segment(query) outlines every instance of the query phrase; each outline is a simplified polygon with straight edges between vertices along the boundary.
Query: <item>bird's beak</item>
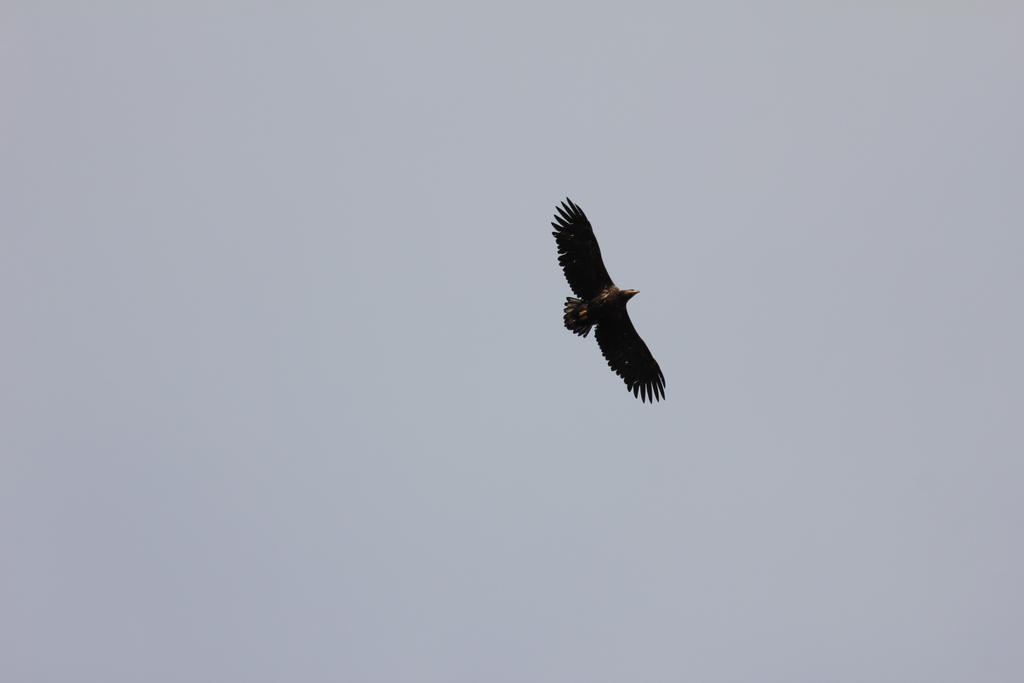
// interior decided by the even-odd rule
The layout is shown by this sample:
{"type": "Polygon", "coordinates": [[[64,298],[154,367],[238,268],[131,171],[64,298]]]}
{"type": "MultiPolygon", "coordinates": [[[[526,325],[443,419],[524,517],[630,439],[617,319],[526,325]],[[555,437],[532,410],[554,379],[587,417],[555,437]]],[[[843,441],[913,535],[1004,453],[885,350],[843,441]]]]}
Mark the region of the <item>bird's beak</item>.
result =
{"type": "Polygon", "coordinates": [[[634,289],[626,289],[628,290],[624,290],[624,294],[626,294],[628,298],[632,298],[634,296],[639,293],[639,291],[634,289]]]}

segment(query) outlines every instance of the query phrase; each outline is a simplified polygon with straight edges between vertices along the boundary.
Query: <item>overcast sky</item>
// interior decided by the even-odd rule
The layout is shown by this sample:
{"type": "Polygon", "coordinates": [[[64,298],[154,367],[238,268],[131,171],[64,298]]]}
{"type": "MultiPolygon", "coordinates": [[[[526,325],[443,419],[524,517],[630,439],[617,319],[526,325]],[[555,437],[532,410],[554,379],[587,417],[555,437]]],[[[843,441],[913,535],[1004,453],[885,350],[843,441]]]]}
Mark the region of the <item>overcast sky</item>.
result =
{"type": "Polygon", "coordinates": [[[970,3],[812,9],[804,3],[676,5],[377,3],[110,3],[7,3],[0,13],[0,237],[0,307],[4,327],[0,373],[0,679],[15,682],[355,681],[360,682],[883,681],[1024,681],[1024,359],[1024,12],[970,3]],[[641,290],[629,312],[667,376],[666,401],[644,405],[607,368],[595,343],[561,327],[565,284],[549,225],[555,204],[568,195],[588,213],[616,284],[641,290]]]}

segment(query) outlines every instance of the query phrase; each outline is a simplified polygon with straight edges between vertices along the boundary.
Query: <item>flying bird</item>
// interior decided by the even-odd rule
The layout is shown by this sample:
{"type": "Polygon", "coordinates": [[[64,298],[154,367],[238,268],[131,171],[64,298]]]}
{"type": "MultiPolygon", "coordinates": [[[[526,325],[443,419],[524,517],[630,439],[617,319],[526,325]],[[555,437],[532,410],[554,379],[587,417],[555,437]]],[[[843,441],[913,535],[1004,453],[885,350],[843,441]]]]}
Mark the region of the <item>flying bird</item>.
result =
{"type": "Polygon", "coordinates": [[[567,297],[564,312],[564,326],[575,334],[586,337],[592,328],[596,326],[595,336],[602,353],[611,369],[624,380],[628,390],[645,402],[664,399],[665,379],[658,364],[633,326],[626,309],[626,303],[639,292],[633,289],[620,289],[614,285],[603,263],[600,249],[589,221],[581,209],[568,198],[557,209],[552,225],[559,253],[558,259],[570,287],[577,297],[567,297]]]}

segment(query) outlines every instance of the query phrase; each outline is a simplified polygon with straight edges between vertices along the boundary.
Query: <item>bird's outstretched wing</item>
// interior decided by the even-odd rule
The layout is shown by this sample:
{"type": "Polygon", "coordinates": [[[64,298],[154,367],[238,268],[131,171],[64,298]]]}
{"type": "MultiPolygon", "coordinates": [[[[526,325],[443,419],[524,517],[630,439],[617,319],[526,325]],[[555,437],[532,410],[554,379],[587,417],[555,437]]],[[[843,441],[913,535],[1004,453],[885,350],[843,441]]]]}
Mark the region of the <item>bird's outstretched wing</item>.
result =
{"type": "Polygon", "coordinates": [[[600,249],[589,221],[581,209],[568,198],[557,209],[555,220],[551,225],[555,228],[554,235],[557,243],[559,259],[569,285],[577,296],[586,299],[591,299],[613,283],[606,270],[602,260],[600,249]]]}
{"type": "Polygon", "coordinates": [[[665,379],[658,364],[641,338],[636,331],[627,313],[624,311],[619,315],[604,319],[596,327],[595,335],[600,348],[611,369],[625,381],[628,389],[645,402],[649,400],[654,401],[665,397],[665,379]]]}

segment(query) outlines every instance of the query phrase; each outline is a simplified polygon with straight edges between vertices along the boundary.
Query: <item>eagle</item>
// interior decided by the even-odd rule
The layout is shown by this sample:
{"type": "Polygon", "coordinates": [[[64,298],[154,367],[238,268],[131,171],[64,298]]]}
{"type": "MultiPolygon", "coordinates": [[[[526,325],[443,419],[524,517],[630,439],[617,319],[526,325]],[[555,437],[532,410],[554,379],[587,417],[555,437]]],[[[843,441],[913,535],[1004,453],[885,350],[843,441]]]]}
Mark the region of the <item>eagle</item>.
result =
{"type": "Polygon", "coordinates": [[[595,337],[602,353],[612,371],[624,380],[628,390],[644,402],[664,399],[665,378],[659,366],[646,345],[635,329],[626,310],[627,302],[639,292],[633,289],[620,289],[614,285],[603,263],[599,246],[590,223],[583,211],[568,197],[557,209],[552,224],[559,254],[558,259],[569,285],[577,297],[567,297],[564,310],[564,326],[575,334],[586,337],[596,325],[595,337]]]}

